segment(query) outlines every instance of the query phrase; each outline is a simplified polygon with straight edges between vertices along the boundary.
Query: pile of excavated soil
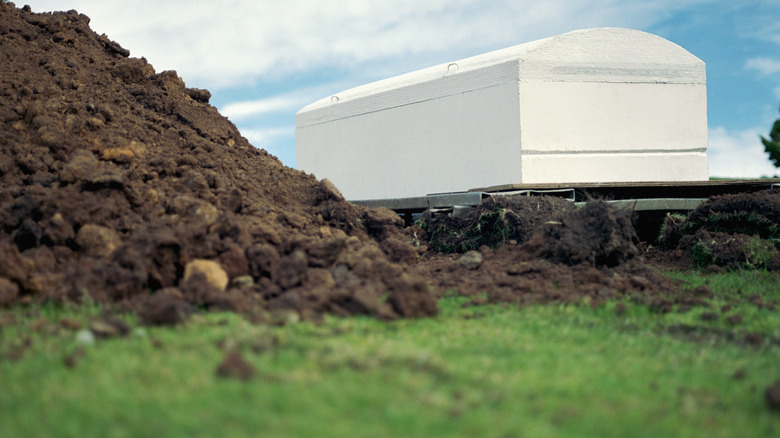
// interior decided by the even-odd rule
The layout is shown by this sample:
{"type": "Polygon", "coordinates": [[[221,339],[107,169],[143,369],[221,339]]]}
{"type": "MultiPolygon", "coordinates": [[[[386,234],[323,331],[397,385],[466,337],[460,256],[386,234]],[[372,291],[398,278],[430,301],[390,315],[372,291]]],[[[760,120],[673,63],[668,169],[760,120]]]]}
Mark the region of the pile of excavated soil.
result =
{"type": "MultiPolygon", "coordinates": [[[[726,233],[722,221],[714,220],[721,225],[720,232],[711,229],[715,225],[705,225],[695,229],[682,218],[669,217],[673,221],[683,221],[674,226],[666,226],[664,240],[674,239],[672,234],[690,230],[689,238],[678,236],[672,249],[648,248],[648,244],[638,241],[629,210],[615,208],[602,201],[592,200],[581,208],[549,208],[551,200],[527,198],[521,202],[530,204],[514,211],[521,216],[526,211],[531,220],[514,221],[504,232],[530,236],[524,241],[511,240],[495,249],[486,245],[475,251],[448,254],[429,251],[413,269],[442,291],[457,290],[459,294],[474,297],[467,304],[514,302],[522,304],[539,303],[584,303],[597,306],[608,300],[630,300],[643,303],[656,312],[686,311],[695,306],[710,306],[711,290],[705,286],[689,290],[662,274],[658,267],[692,269],[691,258],[685,242],[693,236],[722,234],[729,237],[715,254],[725,258],[726,249],[739,246],[741,236],[753,238],[753,252],[746,253],[748,260],[758,261],[758,252],[764,260],[776,258],[772,231],[778,224],[772,205],[778,202],[780,191],[715,197],[692,212],[687,220],[697,224],[706,223],[701,217],[716,218],[719,213],[731,218],[744,216],[752,218],[749,222],[734,220],[730,226],[743,232],[753,229],[755,236],[726,233]],[[534,211],[550,211],[548,216],[536,216],[534,211]],[[754,222],[763,225],[754,229],[747,225],[754,222]],[[763,219],[745,215],[749,211],[763,219]],[[514,230],[512,226],[520,226],[523,230],[514,230]],[[531,208],[537,202],[540,208],[531,208]]],[[[482,205],[480,212],[458,221],[424,218],[430,222],[421,228],[430,230],[432,223],[449,226],[452,231],[484,228],[484,217],[493,217],[505,207],[495,203],[482,205]]],[[[779,302],[748,297],[758,307],[776,310],[779,302]]],[[[734,321],[742,320],[734,315],[724,315],[734,321]]],[[[616,311],[626,308],[619,305],[616,311]]]]}
{"type": "MultiPolygon", "coordinates": [[[[550,215],[532,216],[532,221],[512,221],[525,227],[516,235],[528,235],[523,241],[513,241],[494,249],[484,245],[479,251],[470,251],[463,254],[426,254],[423,261],[414,268],[441,290],[457,289],[461,295],[474,296],[471,304],[490,302],[547,303],[551,302],[600,304],[609,299],[636,299],[662,311],[670,311],[675,305],[687,308],[705,303],[703,298],[711,296],[711,292],[692,293],[681,288],[678,283],[660,274],[643,263],[629,211],[616,209],[601,201],[591,201],[578,210],[573,207],[550,208],[559,200],[539,198],[527,198],[521,201],[532,211],[547,211],[550,215]],[[529,202],[546,208],[529,208],[529,202]]],[[[472,227],[491,212],[486,210],[480,213],[458,223],[462,228],[472,227]]],[[[506,208],[495,203],[493,212],[506,208]]]]}
{"type": "Polygon", "coordinates": [[[384,319],[430,316],[437,312],[436,299],[447,290],[474,297],[473,302],[587,302],[595,305],[616,298],[639,300],[662,312],[705,303],[709,289],[685,290],[646,264],[690,263],[699,252],[718,266],[730,263],[773,265],[777,260],[778,194],[772,191],[761,198],[714,198],[685,219],[669,217],[661,246],[648,251],[638,242],[629,213],[595,201],[578,210],[560,198],[499,198],[483,203],[469,217],[456,219],[427,214],[418,226],[403,230],[403,221],[389,209],[366,209],[347,203],[331,183],[283,166],[276,158],[252,146],[209,102],[209,91],[190,88],[172,71],[157,72],[144,59],[132,58],[120,45],[89,30],[89,18],[76,12],[39,14],[2,2],[0,10],[0,306],[41,302],[99,302],[119,310],[132,310],[147,324],[177,323],[194,309],[223,309],[263,316],[279,311],[284,320],[292,311],[306,319],[323,313],[372,315],[384,319]],[[733,226],[751,222],[760,230],[753,235],[733,226]],[[751,251],[745,257],[725,254],[732,246],[751,251]]]}
{"type": "Polygon", "coordinates": [[[685,268],[695,267],[716,270],[739,268],[779,270],[780,264],[780,190],[773,189],[753,193],[731,194],[712,197],[685,216],[667,216],[659,240],[659,248],[647,254],[650,261],[670,267],[685,268]]]}
{"type": "Polygon", "coordinates": [[[496,196],[485,200],[462,217],[452,217],[448,215],[438,215],[426,210],[420,221],[420,238],[426,241],[429,249],[437,252],[448,253],[461,253],[487,246],[494,249],[506,243],[524,243],[541,230],[546,222],[557,221],[566,213],[571,211],[575,208],[571,202],[559,197],[539,196],[509,195],[505,196],[496,196]]]}
{"type": "Polygon", "coordinates": [[[194,308],[214,308],[250,312],[260,309],[298,312],[304,317],[325,312],[340,314],[368,314],[383,318],[427,316],[436,313],[435,296],[424,282],[404,271],[419,255],[402,232],[403,221],[389,209],[364,209],[345,202],[333,184],[284,166],[274,157],[252,146],[209,102],[210,92],[187,87],[174,71],[157,72],[144,58],[130,58],[127,49],[89,29],[89,18],[76,12],[37,14],[9,3],[0,3],[0,306],[36,301],[77,302],[88,300],[136,311],[146,323],[173,323],[194,308]]]}

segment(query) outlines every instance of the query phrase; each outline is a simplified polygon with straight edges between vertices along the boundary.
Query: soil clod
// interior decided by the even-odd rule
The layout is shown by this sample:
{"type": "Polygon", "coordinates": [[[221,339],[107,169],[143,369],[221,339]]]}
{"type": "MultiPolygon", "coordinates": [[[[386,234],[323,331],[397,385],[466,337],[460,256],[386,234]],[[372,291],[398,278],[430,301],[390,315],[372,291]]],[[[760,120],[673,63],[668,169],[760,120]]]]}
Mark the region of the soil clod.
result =
{"type": "MultiPolygon", "coordinates": [[[[0,221],[0,307],[23,301],[93,301],[136,312],[145,324],[175,324],[200,307],[249,313],[272,304],[308,316],[329,311],[365,313],[388,318],[435,313],[435,306],[418,313],[399,303],[422,301],[430,306],[433,292],[400,284],[397,279],[417,258],[417,250],[402,230],[403,222],[394,212],[384,209],[370,210],[347,203],[333,183],[283,166],[276,158],[253,146],[209,102],[211,95],[207,90],[188,88],[175,71],[158,72],[143,58],[133,58],[121,45],[91,31],[87,16],[73,12],[35,14],[4,3],[0,9],[0,39],[4,61],[0,66],[0,221]],[[342,268],[347,283],[330,282],[323,273],[342,268]],[[381,300],[390,293],[393,307],[381,300]]],[[[108,335],[110,323],[92,322],[97,336],[108,335]]]]}
{"type": "Polygon", "coordinates": [[[765,399],[767,404],[769,408],[775,411],[780,411],[780,379],[771,385],[766,388],[765,393],[765,399]]]}
{"type": "Polygon", "coordinates": [[[230,349],[225,355],[224,359],[218,366],[216,370],[216,376],[237,379],[245,381],[252,379],[256,372],[255,367],[245,360],[239,351],[235,349],[230,349]]]}

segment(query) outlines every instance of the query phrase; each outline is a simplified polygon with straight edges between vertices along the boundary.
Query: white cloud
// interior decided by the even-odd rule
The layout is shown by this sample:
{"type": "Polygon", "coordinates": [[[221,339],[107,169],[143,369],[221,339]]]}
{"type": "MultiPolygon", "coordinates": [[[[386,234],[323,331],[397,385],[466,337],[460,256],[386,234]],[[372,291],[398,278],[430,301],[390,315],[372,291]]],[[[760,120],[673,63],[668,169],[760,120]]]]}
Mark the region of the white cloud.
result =
{"type": "MultiPolygon", "coordinates": [[[[464,57],[580,28],[602,26],[645,27],[676,10],[701,2],[701,0],[665,0],[649,2],[642,0],[596,0],[585,2],[577,0],[388,0],[377,2],[362,0],[340,0],[336,2],[317,0],[268,0],[252,2],[200,0],[184,2],[160,0],[113,1],[73,0],[66,5],[91,17],[93,30],[104,33],[131,51],[132,56],[145,56],[158,70],[175,69],[190,85],[214,89],[247,84],[259,77],[282,77],[291,73],[311,73],[330,68],[350,69],[364,63],[391,63],[398,69],[424,67],[418,57],[445,56],[464,57]],[[404,59],[413,64],[403,66],[404,59]]],[[[63,9],[61,0],[27,0],[35,11],[63,9]]]]}
{"type": "Polygon", "coordinates": [[[249,142],[258,147],[266,148],[266,145],[279,141],[280,139],[292,137],[294,134],[294,127],[280,126],[281,127],[261,128],[247,128],[241,130],[241,134],[249,140],[249,142]]]}
{"type": "Polygon", "coordinates": [[[750,58],[745,64],[745,68],[749,70],[756,70],[763,75],[769,75],[774,74],[780,72],[780,59],[776,59],[764,57],[750,58]]]}
{"type": "Polygon", "coordinates": [[[229,103],[220,108],[220,113],[229,118],[236,120],[244,119],[268,113],[286,112],[291,110],[295,110],[309,103],[310,97],[296,97],[288,95],[281,95],[262,99],[229,103]]]}
{"type": "Polygon", "coordinates": [[[708,152],[710,167],[710,175],[714,177],[755,178],[780,174],[780,169],[775,168],[770,162],[761,142],[759,136],[763,134],[761,129],[757,128],[735,131],[730,131],[721,126],[709,129],[709,145],[708,152]]]}
{"type": "Polygon", "coordinates": [[[777,19],[777,13],[780,9],[780,8],[776,2],[771,9],[766,7],[770,5],[762,5],[766,8],[756,9],[760,14],[750,20],[750,30],[747,34],[760,39],[777,44],[780,44],[780,24],[777,19]]]}
{"type": "Polygon", "coordinates": [[[281,126],[269,127],[246,126],[239,127],[242,135],[254,146],[265,150],[275,156],[287,166],[294,167],[296,162],[295,156],[294,137],[294,126],[281,126]]]}
{"type": "Polygon", "coordinates": [[[347,88],[349,83],[341,81],[328,83],[316,86],[299,88],[294,91],[256,99],[229,102],[219,106],[220,113],[234,120],[246,120],[258,116],[269,114],[283,114],[291,116],[301,108],[311,103],[316,98],[347,88]]]}

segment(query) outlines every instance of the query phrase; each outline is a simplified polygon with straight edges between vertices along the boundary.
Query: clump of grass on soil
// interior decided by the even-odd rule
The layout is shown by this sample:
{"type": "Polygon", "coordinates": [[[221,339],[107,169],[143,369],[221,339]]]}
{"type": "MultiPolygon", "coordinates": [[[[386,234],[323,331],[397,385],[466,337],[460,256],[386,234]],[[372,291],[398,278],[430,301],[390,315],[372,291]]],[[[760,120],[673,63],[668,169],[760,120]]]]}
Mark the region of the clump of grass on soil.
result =
{"type": "Polygon", "coordinates": [[[711,198],[684,217],[680,215],[668,215],[663,223],[658,241],[659,246],[666,250],[677,250],[690,260],[691,266],[700,269],[706,269],[712,266],[730,269],[776,269],[780,267],[780,193],[776,190],[768,190],[760,192],[717,196],[711,198]]]}
{"type": "Polygon", "coordinates": [[[447,254],[454,253],[462,253],[472,250],[477,250],[483,246],[496,248],[508,242],[523,243],[529,240],[533,234],[539,232],[545,223],[558,220],[565,213],[573,210],[574,206],[566,199],[554,197],[532,197],[531,196],[499,196],[485,200],[472,211],[458,218],[426,212],[417,224],[422,230],[429,249],[433,251],[447,254]]]}

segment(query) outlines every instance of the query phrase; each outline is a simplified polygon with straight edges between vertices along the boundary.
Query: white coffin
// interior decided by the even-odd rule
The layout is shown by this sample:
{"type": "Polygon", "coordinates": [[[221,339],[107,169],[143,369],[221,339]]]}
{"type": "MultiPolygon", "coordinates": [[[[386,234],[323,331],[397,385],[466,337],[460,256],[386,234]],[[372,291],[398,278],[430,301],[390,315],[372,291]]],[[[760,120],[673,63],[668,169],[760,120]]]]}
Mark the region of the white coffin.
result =
{"type": "Polygon", "coordinates": [[[705,63],[681,47],[655,35],[629,29],[600,28],[572,32],[405,74],[348,90],[310,104],[296,114],[296,144],[298,168],[334,182],[348,200],[410,197],[504,184],[595,182],[695,181],[708,179],[705,63]]]}

